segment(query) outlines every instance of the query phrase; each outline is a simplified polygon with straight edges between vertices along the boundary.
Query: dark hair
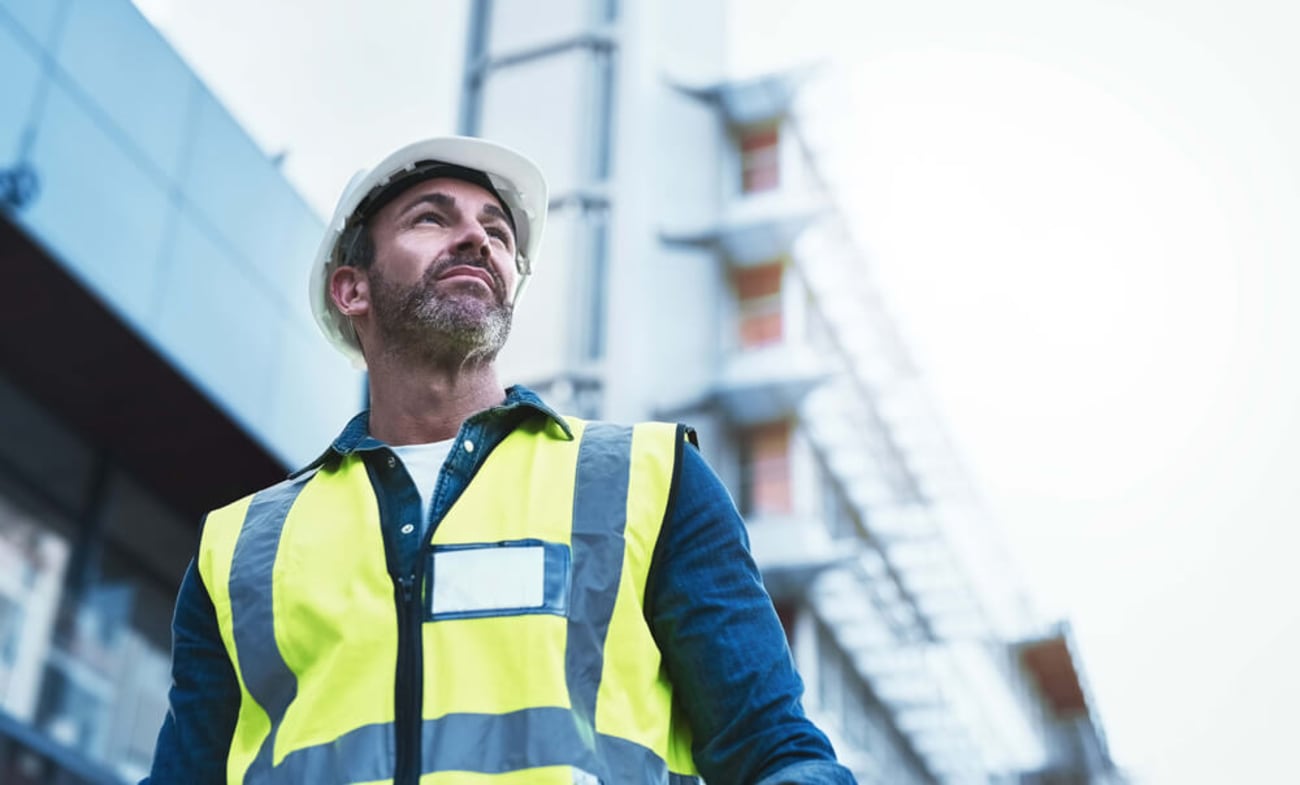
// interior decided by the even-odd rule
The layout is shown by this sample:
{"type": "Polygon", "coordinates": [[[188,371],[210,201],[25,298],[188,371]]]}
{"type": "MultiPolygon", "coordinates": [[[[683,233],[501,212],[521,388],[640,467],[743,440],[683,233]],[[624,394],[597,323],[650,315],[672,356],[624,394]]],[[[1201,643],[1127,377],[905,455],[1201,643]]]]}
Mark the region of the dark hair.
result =
{"type": "Polygon", "coordinates": [[[368,269],[372,265],[375,255],[374,243],[366,221],[362,221],[350,225],[344,230],[339,239],[336,252],[339,266],[349,266],[364,270],[368,269]]]}

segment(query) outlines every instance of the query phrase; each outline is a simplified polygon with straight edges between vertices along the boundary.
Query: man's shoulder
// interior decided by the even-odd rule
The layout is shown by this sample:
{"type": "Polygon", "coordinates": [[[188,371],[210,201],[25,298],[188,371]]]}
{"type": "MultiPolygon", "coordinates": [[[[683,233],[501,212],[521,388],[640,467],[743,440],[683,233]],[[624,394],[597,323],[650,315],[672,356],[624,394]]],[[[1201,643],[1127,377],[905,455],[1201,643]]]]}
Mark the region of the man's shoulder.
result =
{"type": "Polygon", "coordinates": [[[559,415],[568,426],[588,432],[594,429],[610,430],[655,432],[675,435],[680,434],[684,439],[694,444],[696,441],[694,428],[682,423],[663,420],[652,420],[620,421],[585,418],[564,414],[559,415]]]}
{"type": "Polygon", "coordinates": [[[297,492],[309,481],[322,466],[319,460],[294,472],[278,482],[254,491],[216,508],[206,514],[204,522],[205,528],[215,520],[223,520],[233,518],[242,519],[248,508],[258,499],[271,500],[288,496],[296,496],[297,492]]]}

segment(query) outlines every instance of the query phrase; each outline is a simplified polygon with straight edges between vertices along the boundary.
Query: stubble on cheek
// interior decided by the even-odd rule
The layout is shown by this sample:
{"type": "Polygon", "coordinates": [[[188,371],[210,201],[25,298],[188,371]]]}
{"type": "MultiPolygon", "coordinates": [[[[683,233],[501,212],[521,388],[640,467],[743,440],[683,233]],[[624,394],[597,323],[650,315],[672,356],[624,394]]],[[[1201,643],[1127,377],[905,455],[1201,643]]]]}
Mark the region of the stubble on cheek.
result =
{"type": "Polygon", "coordinates": [[[465,293],[438,293],[437,280],[442,271],[465,261],[453,260],[428,267],[420,282],[406,287],[393,283],[371,269],[371,287],[376,323],[387,350],[396,354],[442,364],[493,360],[504,344],[512,323],[512,306],[504,301],[504,285],[495,271],[490,271],[496,284],[493,301],[465,293]]]}

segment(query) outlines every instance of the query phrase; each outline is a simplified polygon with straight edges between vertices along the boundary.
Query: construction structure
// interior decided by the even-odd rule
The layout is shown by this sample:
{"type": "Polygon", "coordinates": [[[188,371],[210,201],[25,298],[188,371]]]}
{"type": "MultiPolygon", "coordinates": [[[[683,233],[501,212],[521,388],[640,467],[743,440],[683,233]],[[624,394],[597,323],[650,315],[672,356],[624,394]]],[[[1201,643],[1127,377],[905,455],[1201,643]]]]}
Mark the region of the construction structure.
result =
{"type": "Polygon", "coordinates": [[[724,3],[474,0],[471,9],[459,130],[514,145],[543,164],[554,194],[539,276],[516,316],[515,336],[501,357],[506,378],[533,386],[556,407],[593,418],[683,420],[698,428],[704,452],[731,489],[746,519],[753,548],[806,684],[805,705],[862,783],[1029,783],[1066,785],[1119,782],[1067,627],[1038,619],[946,440],[819,163],[813,136],[801,128],[803,84],[816,76],[811,68],[728,80],[724,55],[727,7],[724,3]]]}

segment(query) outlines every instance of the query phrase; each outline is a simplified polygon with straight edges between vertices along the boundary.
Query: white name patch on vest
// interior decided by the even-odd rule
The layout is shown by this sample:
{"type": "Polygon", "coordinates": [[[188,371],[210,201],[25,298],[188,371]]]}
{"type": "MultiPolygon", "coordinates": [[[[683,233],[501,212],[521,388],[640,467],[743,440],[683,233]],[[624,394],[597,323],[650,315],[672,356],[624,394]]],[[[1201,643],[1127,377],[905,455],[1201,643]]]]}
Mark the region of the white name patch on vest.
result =
{"type": "Polygon", "coordinates": [[[426,603],[427,616],[432,619],[457,618],[534,613],[555,613],[563,615],[567,609],[569,554],[568,546],[534,540],[434,547],[427,563],[426,575],[429,582],[426,603]]]}

